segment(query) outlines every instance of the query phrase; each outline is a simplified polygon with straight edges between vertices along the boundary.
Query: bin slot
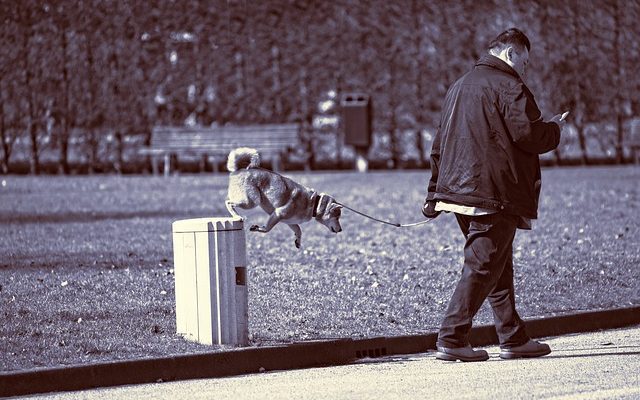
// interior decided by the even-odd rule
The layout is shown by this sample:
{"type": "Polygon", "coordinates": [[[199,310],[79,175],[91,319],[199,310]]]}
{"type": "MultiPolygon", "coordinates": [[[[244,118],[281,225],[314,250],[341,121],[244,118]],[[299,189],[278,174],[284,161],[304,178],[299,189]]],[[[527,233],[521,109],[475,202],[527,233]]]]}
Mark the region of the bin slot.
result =
{"type": "Polygon", "coordinates": [[[236,275],[236,285],[243,286],[247,285],[246,284],[246,267],[235,267],[236,275]]]}

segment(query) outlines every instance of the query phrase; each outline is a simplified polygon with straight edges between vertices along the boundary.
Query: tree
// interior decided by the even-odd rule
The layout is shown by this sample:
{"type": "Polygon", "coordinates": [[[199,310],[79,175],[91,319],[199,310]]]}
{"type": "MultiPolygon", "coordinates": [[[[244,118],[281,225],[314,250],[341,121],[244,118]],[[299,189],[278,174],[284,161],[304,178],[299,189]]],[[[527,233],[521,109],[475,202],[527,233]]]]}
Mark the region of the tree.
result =
{"type": "MultiPolygon", "coordinates": [[[[154,124],[231,124],[303,121],[310,127],[317,103],[329,93],[366,92],[374,101],[374,131],[377,137],[391,138],[383,151],[397,167],[407,155],[405,131],[413,131],[420,165],[426,164],[427,145],[421,132],[437,125],[442,100],[449,85],[472,67],[494,35],[511,26],[521,27],[531,38],[537,53],[540,43],[544,51],[533,56],[531,71],[527,79],[544,111],[571,109],[570,122],[577,127],[582,162],[589,162],[589,149],[595,137],[605,147],[613,146],[618,162],[624,161],[624,128],[629,118],[640,109],[640,100],[633,94],[640,90],[640,77],[634,73],[640,54],[639,1],[594,0],[584,5],[578,2],[560,3],[551,0],[427,2],[416,0],[400,0],[395,2],[343,0],[324,2],[309,0],[228,1],[178,0],[78,0],[41,2],[26,0],[14,4],[0,3],[4,18],[1,35],[9,44],[1,49],[0,106],[0,128],[5,170],[10,156],[17,158],[21,150],[13,144],[27,137],[31,172],[39,173],[42,159],[50,160],[49,138],[53,140],[61,172],[69,173],[75,135],[81,138],[84,156],[93,171],[102,163],[111,161],[116,169],[122,169],[126,136],[139,135],[149,144],[154,124]],[[591,129],[606,126],[616,129],[591,129]]],[[[337,134],[337,163],[341,162],[341,135],[337,134]]],[[[556,153],[559,162],[564,155],[561,148],[556,153]]]]}
{"type": "Polygon", "coordinates": [[[40,174],[40,151],[41,153],[39,131],[40,126],[39,115],[39,105],[36,98],[36,94],[38,89],[36,86],[39,75],[36,64],[31,60],[31,55],[32,49],[37,49],[33,42],[36,35],[35,25],[42,13],[35,6],[33,2],[21,2],[18,6],[18,24],[21,28],[21,44],[20,53],[23,75],[23,93],[26,99],[26,105],[27,131],[30,142],[30,172],[33,174],[40,174]]]}
{"type": "MultiPolygon", "coordinates": [[[[18,123],[20,113],[18,109],[21,105],[15,100],[20,98],[15,94],[19,68],[15,65],[19,62],[20,53],[18,51],[18,46],[2,46],[0,49],[0,145],[2,149],[2,158],[0,166],[1,172],[5,174],[9,172],[9,164],[13,150],[14,143],[18,137],[18,123]]],[[[4,3],[0,3],[0,14],[5,16],[4,20],[0,22],[0,37],[3,43],[9,43],[13,44],[17,43],[20,39],[18,35],[18,16],[15,9],[4,3]]]]}
{"type": "Polygon", "coordinates": [[[100,53],[101,24],[107,17],[97,5],[82,1],[79,5],[79,13],[84,16],[79,22],[79,38],[81,42],[82,54],[78,59],[81,67],[78,74],[80,78],[79,103],[82,111],[79,115],[78,125],[83,131],[83,149],[86,154],[89,172],[92,173],[96,171],[100,162],[100,146],[101,142],[100,131],[104,129],[106,112],[103,107],[103,103],[98,100],[101,98],[99,84],[100,80],[99,62],[95,60],[100,53]]]}
{"type": "Polygon", "coordinates": [[[54,119],[60,126],[57,133],[57,143],[59,151],[59,171],[67,175],[70,171],[69,164],[69,144],[71,128],[75,123],[70,104],[72,94],[70,93],[71,87],[71,78],[69,70],[69,62],[76,64],[74,56],[69,53],[69,36],[74,32],[71,32],[71,20],[75,19],[71,11],[77,9],[77,4],[70,4],[66,1],[55,5],[52,10],[54,27],[59,37],[59,48],[60,54],[59,58],[60,74],[59,80],[60,92],[57,108],[54,119]]]}

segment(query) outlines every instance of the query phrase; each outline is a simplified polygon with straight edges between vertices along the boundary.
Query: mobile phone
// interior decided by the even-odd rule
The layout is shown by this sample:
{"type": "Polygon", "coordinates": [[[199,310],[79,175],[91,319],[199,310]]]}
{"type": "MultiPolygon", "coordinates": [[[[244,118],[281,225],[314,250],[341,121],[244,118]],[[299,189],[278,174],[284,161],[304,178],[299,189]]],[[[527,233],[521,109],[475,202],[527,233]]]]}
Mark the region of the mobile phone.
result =
{"type": "Polygon", "coordinates": [[[566,120],[564,119],[568,116],[569,112],[570,111],[567,111],[565,112],[561,115],[560,120],[561,121],[566,120]]]}

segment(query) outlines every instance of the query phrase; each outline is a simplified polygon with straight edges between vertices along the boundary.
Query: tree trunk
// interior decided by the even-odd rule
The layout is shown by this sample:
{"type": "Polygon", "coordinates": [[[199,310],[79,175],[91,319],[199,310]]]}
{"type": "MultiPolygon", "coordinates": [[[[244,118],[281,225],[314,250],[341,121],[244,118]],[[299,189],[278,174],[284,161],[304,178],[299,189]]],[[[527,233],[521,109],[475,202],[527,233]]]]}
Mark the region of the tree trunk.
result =
{"type": "Polygon", "coordinates": [[[416,131],[416,148],[419,154],[418,163],[418,168],[425,168],[427,163],[426,158],[426,150],[427,152],[423,135],[423,130],[419,128],[416,131]]]}
{"type": "Polygon", "coordinates": [[[391,58],[389,60],[389,72],[390,76],[389,85],[389,105],[391,116],[390,114],[389,128],[391,151],[391,160],[394,168],[400,168],[400,152],[398,140],[397,110],[398,106],[396,98],[396,66],[395,59],[398,53],[397,51],[394,51],[391,58]]]}
{"type": "Polygon", "coordinates": [[[112,73],[112,81],[111,90],[112,100],[114,103],[109,109],[112,114],[110,117],[111,126],[114,130],[114,136],[116,143],[116,153],[113,165],[114,170],[119,174],[122,172],[122,153],[123,149],[122,130],[123,125],[122,121],[123,115],[119,112],[121,111],[120,102],[122,101],[121,97],[120,78],[120,61],[115,36],[111,38],[112,42],[111,45],[112,45],[109,63],[112,73]]]}
{"type": "Polygon", "coordinates": [[[580,65],[582,62],[582,54],[580,48],[580,43],[581,33],[580,26],[579,15],[580,6],[579,2],[575,1],[573,9],[572,27],[574,32],[575,43],[573,43],[576,52],[575,63],[575,69],[577,76],[574,77],[573,81],[575,84],[575,101],[576,111],[574,120],[576,128],[581,151],[580,160],[581,164],[588,164],[588,159],[584,123],[586,118],[585,111],[582,99],[582,94],[584,91],[584,78],[580,73],[580,65]]]}
{"type": "Polygon", "coordinates": [[[27,114],[28,121],[27,125],[27,129],[30,140],[30,149],[31,153],[30,164],[30,173],[36,175],[40,173],[40,167],[39,156],[40,148],[38,140],[35,107],[34,90],[31,89],[32,75],[29,60],[30,40],[33,35],[30,14],[30,10],[25,8],[25,14],[22,22],[26,24],[26,31],[23,38],[22,58],[22,62],[25,75],[25,85],[28,109],[27,114]]]}
{"type": "Polygon", "coordinates": [[[2,174],[7,174],[9,170],[9,161],[11,153],[12,147],[10,143],[6,129],[5,121],[4,108],[4,103],[2,83],[1,76],[0,79],[0,139],[3,151],[3,156],[1,166],[0,165],[2,174]]]}
{"type": "Polygon", "coordinates": [[[98,125],[96,101],[96,90],[93,72],[94,68],[94,60],[92,48],[93,44],[91,40],[91,34],[88,30],[85,34],[87,50],[86,49],[87,63],[87,73],[88,91],[89,99],[88,104],[89,108],[88,113],[88,119],[85,127],[86,129],[87,140],[89,147],[88,161],[90,174],[95,173],[99,162],[99,138],[97,133],[98,125]]]}
{"type": "Polygon", "coordinates": [[[302,141],[304,145],[305,159],[304,165],[305,171],[312,169],[315,163],[315,159],[313,127],[313,116],[309,106],[310,101],[309,98],[308,87],[309,87],[307,71],[305,67],[303,66],[300,71],[299,78],[299,94],[300,98],[299,109],[301,129],[302,141]]]}
{"type": "Polygon", "coordinates": [[[580,161],[580,165],[587,165],[589,162],[588,153],[586,144],[585,127],[582,125],[576,124],[576,128],[580,147],[581,152],[580,161]]]}
{"type": "Polygon", "coordinates": [[[614,42],[614,46],[615,80],[617,89],[615,92],[615,107],[614,111],[616,114],[616,140],[615,144],[616,158],[616,163],[620,164],[624,162],[623,140],[623,104],[625,100],[623,96],[623,82],[625,82],[624,73],[624,69],[622,65],[620,57],[622,49],[621,48],[621,14],[620,16],[621,6],[619,1],[616,1],[611,4],[614,8],[613,14],[614,18],[614,33],[615,37],[614,42]]]}
{"type": "Polygon", "coordinates": [[[282,117],[283,110],[282,95],[282,83],[283,79],[281,75],[281,53],[278,46],[274,45],[271,49],[272,63],[272,77],[273,105],[272,116],[278,118],[279,121],[282,117]]]}
{"type": "Polygon", "coordinates": [[[115,134],[114,134],[116,142],[116,160],[114,164],[114,169],[118,174],[122,174],[124,161],[123,163],[124,142],[123,137],[122,131],[116,130],[115,134]]]}
{"type": "Polygon", "coordinates": [[[559,147],[553,150],[553,154],[555,159],[556,165],[561,165],[563,161],[563,158],[560,150],[559,147]]]}
{"type": "Polygon", "coordinates": [[[414,84],[416,99],[416,106],[415,116],[418,127],[416,131],[416,147],[419,154],[418,159],[419,168],[425,167],[427,163],[424,138],[422,133],[425,125],[425,118],[424,114],[426,108],[424,99],[425,97],[425,90],[423,80],[423,61],[421,58],[421,51],[422,45],[420,29],[421,25],[419,17],[418,0],[412,0],[411,5],[411,9],[413,17],[413,27],[414,49],[415,71],[416,71],[414,84]]]}
{"type": "Polygon", "coordinates": [[[59,171],[65,174],[69,174],[70,170],[68,161],[69,149],[70,123],[69,122],[70,118],[69,95],[69,79],[67,65],[67,45],[66,30],[63,26],[61,29],[61,40],[62,64],[62,78],[63,89],[62,93],[63,97],[63,109],[61,115],[62,119],[61,130],[59,137],[60,160],[59,171]]]}
{"type": "MultiPolygon", "coordinates": [[[[40,170],[39,153],[40,149],[37,136],[37,127],[34,121],[33,122],[34,117],[32,112],[30,110],[29,115],[29,129],[28,129],[30,140],[31,159],[30,160],[30,174],[35,175],[40,175],[40,170]]],[[[29,107],[32,109],[32,106],[29,107]]]]}

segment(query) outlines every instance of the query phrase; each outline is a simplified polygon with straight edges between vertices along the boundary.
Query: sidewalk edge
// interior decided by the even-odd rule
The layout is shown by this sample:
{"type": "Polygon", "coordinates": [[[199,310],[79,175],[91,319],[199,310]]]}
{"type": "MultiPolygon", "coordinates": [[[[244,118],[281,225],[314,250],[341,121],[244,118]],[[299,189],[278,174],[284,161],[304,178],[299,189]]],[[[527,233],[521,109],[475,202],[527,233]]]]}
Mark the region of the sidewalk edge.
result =
{"type": "MultiPolygon", "coordinates": [[[[347,364],[358,359],[425,352],[435,349],[437,332],[415,335],[303,342],[288,345],[245,348],[219,352],[205,353],[156,358],[130,360],[66,367],[47,368],[13,372],[0,372],[0,397],[16,396],[49,392],[81,390],[102,387],[191,379],[231,376],[274,370],[285,370],[347,364]]],[[[535,338],[618,328],[640,324],[640,306],[613,309],[579,312],[526,320],[527,331],[530,337],[535,338]]],[[[471,336],[473,346],[485,346],[499,344],[493,325],[473,327],[471,336]]]]}

